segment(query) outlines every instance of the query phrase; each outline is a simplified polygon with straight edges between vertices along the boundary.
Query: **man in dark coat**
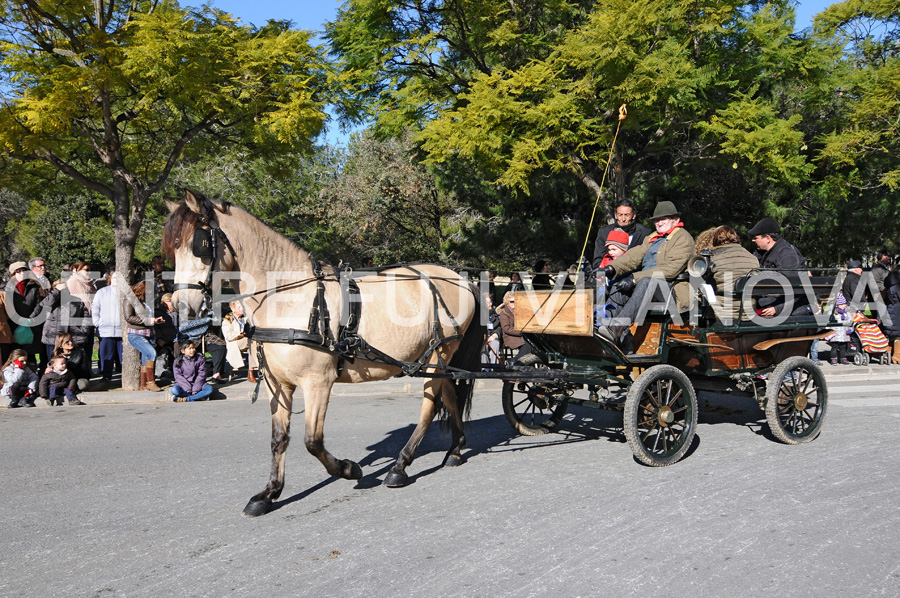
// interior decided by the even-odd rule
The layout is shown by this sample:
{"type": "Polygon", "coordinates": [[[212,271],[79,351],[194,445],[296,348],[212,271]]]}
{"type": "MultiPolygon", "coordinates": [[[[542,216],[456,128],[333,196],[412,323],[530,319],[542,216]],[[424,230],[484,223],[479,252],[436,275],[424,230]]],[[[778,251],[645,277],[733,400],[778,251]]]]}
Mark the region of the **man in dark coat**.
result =
{"type": "MultiPolygon", "coordinates": [[[[772,218],[763,218],[747,233],[758,249],[753,253],[759,261],[761,268],[768,269],[782,270],[784,275],[793,282],[797,282],[797,271],[807,268],[807,260],[798,249],[782,237],[780,224],[772,218]]],[[[785,298],[781,296],[775,297],[761,297],[757,303],[759,307],[758,314],[764,317],[772,317],[780,313],[785,306],[785,298]]],[[[805,293],[800,292],[795,294],[791,315],[811,315],[812,311],[808,303],[805,293]]]]}
{"type": "Polygon", "coordinates": [[[885,281],[891,270],[891,256],[886,249],[882,249],[876,252],[876,262],[870,269],[879,293],[883,294],[886,289],[885,281]]]}
{"type": "Polygon", "coordinates": [[[628,233],[630,237],[628,248],[640,246],[645,238],[651,233],[650,229],[636,221],[636,209],[632,200],[624,199],[617,202],[615,210],[615,222],[600,229],[596,239],[592,266],[596,269],[607,254],[606,244],[609,233],[618,228],[628,233]]]}

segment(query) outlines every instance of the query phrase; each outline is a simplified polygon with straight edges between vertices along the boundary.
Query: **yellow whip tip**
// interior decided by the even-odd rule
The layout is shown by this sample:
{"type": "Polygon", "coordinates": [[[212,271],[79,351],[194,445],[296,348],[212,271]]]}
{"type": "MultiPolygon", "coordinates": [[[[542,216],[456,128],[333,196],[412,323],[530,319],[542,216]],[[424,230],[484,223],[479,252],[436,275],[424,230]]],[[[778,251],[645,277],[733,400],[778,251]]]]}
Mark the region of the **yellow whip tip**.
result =
{"type": "Polygon", "coordinates": [[[627,109],[625,104],[622,104],[619,109],[619,121],[624,120],[627,116],[627,109]]]}

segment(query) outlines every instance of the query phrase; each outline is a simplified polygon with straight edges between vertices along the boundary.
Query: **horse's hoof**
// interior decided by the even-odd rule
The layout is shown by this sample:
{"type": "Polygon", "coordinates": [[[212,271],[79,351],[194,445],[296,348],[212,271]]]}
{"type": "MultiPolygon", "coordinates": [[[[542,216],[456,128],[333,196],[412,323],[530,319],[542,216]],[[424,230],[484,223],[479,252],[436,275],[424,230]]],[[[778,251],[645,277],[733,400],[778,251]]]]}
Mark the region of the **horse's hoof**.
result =
{"type": "Polygon", "coordinates": [[[255,517],[267,514],[271,510],[272,502],[268,500],[255,500],[251,499],[244,508],[242,515],[246,517],[255,517]]]}
{"type": "Polygon", "coordinates": [[[408,483],[408,475],[404,472],[398,472],[391,470],[385,478],[384,485],[390,488],[403,487],[408,483]]]}
{"type": "Polygon", "coordinates": [[[363,473],[361,467],[355,462],[347,460],[343,462],[343,470],[342,474],[345,479],[358,480],[363,477],[363,473]]]}
{"type": "Polygon", "coordinates": [[[454,467],[462,465],[465,462],[462,456],[458,455],[454,455],[450,454],[446,459],[445,466],[454,467]]]}

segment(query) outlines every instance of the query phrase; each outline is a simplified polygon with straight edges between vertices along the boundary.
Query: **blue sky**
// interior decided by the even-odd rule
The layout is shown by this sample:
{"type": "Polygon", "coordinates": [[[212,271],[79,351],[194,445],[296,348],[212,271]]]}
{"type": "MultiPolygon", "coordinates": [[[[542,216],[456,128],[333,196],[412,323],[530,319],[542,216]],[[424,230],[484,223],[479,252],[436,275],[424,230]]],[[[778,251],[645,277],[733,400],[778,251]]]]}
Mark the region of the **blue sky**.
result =
{"type": "MultiPolygon", "coordinates": [[[[298,2],[294,0],[211,0],[211,4],[230,13],[246,24],[263,25],[269,19],[290,19],[298,28],[319,32],[323,30],[325,22],[334,19],[342,1],[334,0],[309,0],[298,2]]],[[[800,0],[797,9],[796,29],[804,29],[811,25],[814,16],[835,2],[823,0],[800,0]]],[[[339,131],[336,125],[333,121],[325,138],[332,143],[346,143],[347,136],[339,131]]]]}

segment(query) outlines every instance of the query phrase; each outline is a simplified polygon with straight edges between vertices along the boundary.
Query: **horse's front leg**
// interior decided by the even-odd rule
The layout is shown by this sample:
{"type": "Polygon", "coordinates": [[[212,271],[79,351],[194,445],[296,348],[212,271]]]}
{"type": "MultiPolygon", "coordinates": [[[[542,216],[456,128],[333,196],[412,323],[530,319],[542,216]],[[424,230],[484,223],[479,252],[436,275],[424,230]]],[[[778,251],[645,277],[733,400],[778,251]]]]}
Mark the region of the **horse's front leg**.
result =
{"type": "Polygon", "coordinates": [[[307,450],[321,462],[330,475],[347,479],[362,479],[362,469],[356,462],[349,460],[339,460],[324,448],[324,425],[332,383],[316,382],[305,384],[303,388],[305,403],[306,426],[305,431],[305,443],[307,450]]]}
{"type": "Polygon", "coordinates": [[[272,414],[272,437],[271,441],[272,459],[272,464],[269,482],[263,491],[253,496],[245,507],[243,516],[254,517],[268,513],[271,509],[273,501],[278,499],[284,487],[284,455],[290,440],[290,422],[294,387],[281,385],[270,399],[270,407],[272,414]]]}
{"type": "Polygon", "coordinates": [[[424,394],[419,421],[408,442],[400,452],[396,461],[384,480],[385,487],[402,487],[408,483],[408,476],[404,470],[413,462],[417,450],[436,414],[436,403],[440,395],[441,383],[440,379],[426,379],[424,386],[424,394]]]}

